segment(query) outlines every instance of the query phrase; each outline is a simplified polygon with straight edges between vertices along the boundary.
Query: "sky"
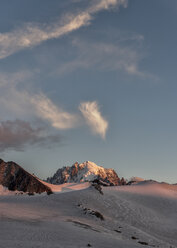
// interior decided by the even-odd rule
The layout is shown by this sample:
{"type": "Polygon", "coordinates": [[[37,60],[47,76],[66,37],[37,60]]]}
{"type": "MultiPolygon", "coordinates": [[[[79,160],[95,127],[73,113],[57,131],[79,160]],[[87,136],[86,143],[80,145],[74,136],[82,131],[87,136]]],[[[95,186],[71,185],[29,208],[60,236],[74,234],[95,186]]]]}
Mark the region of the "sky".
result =
{"type": "Polygon", "coordinates": [[[135,176],[173,183],[177,183],[177,72],[177,34],[176,30],[177,16],[177,0],[67,0],[63,1],[53,0],[19,0],[13,1],[1,0],[0,17],[0,157],[7,161],[14,161],[21,165],[30,172],[42,178],[50,177],[59,167],[71,165],[76,161],[81,162],[88,160],[107,168],[114,168],[119,175],[128,178],[135,176]]]}

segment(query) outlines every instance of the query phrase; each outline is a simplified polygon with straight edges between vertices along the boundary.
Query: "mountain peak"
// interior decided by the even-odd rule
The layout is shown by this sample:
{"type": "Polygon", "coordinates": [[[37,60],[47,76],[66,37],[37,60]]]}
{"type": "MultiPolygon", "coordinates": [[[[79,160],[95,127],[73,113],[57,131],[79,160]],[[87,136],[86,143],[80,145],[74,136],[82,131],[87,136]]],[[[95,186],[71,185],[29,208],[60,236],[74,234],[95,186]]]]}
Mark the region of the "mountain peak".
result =
{"type": "Polygon", "coordinates": [[[12,161],[6,162],[1,159],[0,160],[0,185],[1,185],[9,189],[9,190],[16,191],[14,190],[20,191],[34,193],[50,192],[52,190],[42,183],[35,177],[26,171],[19,165],[15,163],[12,161]]]}
{"type": "Polygon", "coordinates": [[[116,173],[113,169],[106,169],[101,166],[100,166],[93,162],[89,161],[86,161],[82,163],[75,162],[70,168],[69,166],[58,169],[56,173],[55,173],[53,177],[47,179],[48,182],[55,184],[59,184],[76,182],[76,183],[89,181],[87,182],[92,182],[97,179],[109,185],[119,185],[123,184],[124,180],[121,181],[117,174],[116,173]]]}

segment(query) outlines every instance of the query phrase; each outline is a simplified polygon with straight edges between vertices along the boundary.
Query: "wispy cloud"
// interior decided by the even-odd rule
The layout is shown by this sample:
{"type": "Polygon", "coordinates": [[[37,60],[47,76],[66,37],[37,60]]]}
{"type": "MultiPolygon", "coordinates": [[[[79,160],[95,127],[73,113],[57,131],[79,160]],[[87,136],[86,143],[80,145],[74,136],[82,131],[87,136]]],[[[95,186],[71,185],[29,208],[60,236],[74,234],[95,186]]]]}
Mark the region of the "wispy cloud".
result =
{"type": "Polygon", "coordinates": [[[24,90],[18,90],[17,87],[22,78],[25,78],[25,73],[22,72],[17,75],[16,80],[13,79],[13,75],[7,75],[3,74],[3,85],[0,91],[0,105],[4,107],[0,109],[1,120],[5,115],[5,121],[0,121],[0,147],[2,150],[11,149],[17,149],[19,150],[29,144],[43,144],[43,145],[56,142],[59,140],[56,135],[56,141],[53,135],[46,135],[47,125],[57,130],[63,130],[81,127],[85,123],[84,119],[86,120],[86,124],[90,126],[93,133],[98,134],[103,138],[105,137],[108,126],[108,121],[103,118],[102,116],[97,102],[83,102],[78,106],[81,113],[76,112],[72,113],[64,110],[44,94],[31,94],[24,90]],[[40,125],[40,128],[32,127],[30,122],[37,120],[40,125]],[[47,120],[50,125],[45,124],[47,120]],[[42,125],[45,128],[41,128],[42,125]]]}
{"type": "Polygon", "coordinates": [[[7,33],[0,33],[0,60],[8,56],[25,48],[32,47],[38,45],[44,41],[51,39],[58,38],[80,28],[89,24],[93,18],[94,14],[102,10],[106,10],[117,6],[118,7],[121,5],[125,7],[127,6],[127,0],[93,0],[90,6],[76,14],[68,14],[64,21],[60,21],[41,27],[41,25],[32,24],[27,24],[20,28],[7,33]]]}
{"type": "Polygon", "coordinates": [[[0,122],[0,148],[1,152],[3,152],[7,150],[12,150],[21,151],[25,149],[27,145],[41,145],[47,147],[49,147],[61,141],[61,137],[58,135],[49,135],[45,134],[47,133],[46,129],[42,128],[35,128],[31,126],[31,124],[25,121],[20,120],[16,120],[14,121],[8,121],[0,122]]]}
{"type": "Polygon", "coordinates": [[[4,116],[8,120],[21,118],[22,115],[24,120],[25,118],[26,117],[30,117],[33,111],[29,103],[30,101],[30,94],[27,93],[25,89],[25,83],[30,82],[31,82],[32,76],[32,72],[26,71],[20,71],[18,72],[10,73],[0,72],[0,107],[1,105],[0,112],[0,118],[1,120],[4,116]]]}
{"type": "MultiPolygon", "coordinates": [[[[76,53],[73,59],[67,62],[61,64],[57,70],[57,74],[64,74],[81,68],[84,69],[94,69],[96,68],[100,70],[107,71],[117,71],[117,72],[121,71],[127,74],[144,77],[148,76],[149,74],[141,70],[139,67],[140,62],[144,55],[134,46],[126,45],[122,45],[123,41],[115,43],[112,43],[108,41],[104,41],[96,42],[91,40],[87,41],[76,38],[72,42],[72,46],[75,47],[74,53],[76,53]]],[[[134,37],[135,41],[133,42],[138,43],[142,36],[134,37]]],[[[133,39],[131,35],[130,39],[133,39]]]]}
{"type": "Polygon", "coordinates": [[[38,115],[43,119],[48,120],[51,124],[54,127],[58,129],[69,129],[77,126],[79,117],[75,114],[72,114],[65,111],[59,107],[54,104],[50,99],[43,94],[42,94],[31,97],[31,100],[35,107],[38,115]]]}
{"type": "Polygon", "coordinates": [[[4,107],[0,109],[0,114],[1,118],[6,115],[6,119],[18,119],[33,120],[40,117],[42,123],[46,119],[51,125],[57,129],[69,129],[77,126],[78,122],[79,122],[79,118],[77,114],[73,114],[63,110],[62,108],[56,105],[44,94],[34,94],[32,90],[30,94],[30,92],[25,90],[25,87],[19,87],[21,81],[29,79],[29,72],[25,72],[21,71],[22,72],[9,74],[7,73],[0,73],[0,105],[4,107]]]}
{"type": "Polygon", "coordinates": [[[0,87],[1,89],[7,87],[14,87],[18,84],[22,82],[23,82],[31,77],[32,73],[28,71],[18,71],[20,72],[8,73],[4,73],[0,72],[0,87]]]}
{"type": "Polygon", "coordinates": [[[94,133],[99,135],[104,139],[106,135],[106,132],[108,128],[108,122],[102,115],[99,109],[98,103],[95,101],[91,102],[82,102],[79,107],[79,109],[83,115],[86,121],[86,124],[88,124],[93,132],[94,133]]]}

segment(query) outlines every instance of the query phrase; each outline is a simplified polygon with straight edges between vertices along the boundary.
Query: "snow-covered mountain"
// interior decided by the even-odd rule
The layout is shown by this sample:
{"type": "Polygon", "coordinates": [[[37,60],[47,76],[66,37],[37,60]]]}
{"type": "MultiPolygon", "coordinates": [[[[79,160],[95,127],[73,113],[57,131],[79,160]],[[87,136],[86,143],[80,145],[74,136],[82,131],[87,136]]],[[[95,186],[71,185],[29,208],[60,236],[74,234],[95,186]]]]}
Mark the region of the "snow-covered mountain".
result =
{"type": "Polygon", "coordinates": [[[0,160],[0,185],[11,191],[21,191],[30,193],[34,193],[51,192],[51,189],[45,185],[39,180],[37,178],[26,171],[20,166],[17,164],[11,161],[9,162],[4,162],[1,158],[0,160]]]}
{"type": "Polygon", "coordinates": [[[103,184],[108,185],[114,186],[126,184],[124,178],[120,179],[117,174],[113,169],[106,169],[101,166],[99,166],[94,163],[90,161],[85,161],[87,162],[81,163],[79,164],[78,162],[74,163],[71,167],[69,166],[58,169],[54,176],[47,179],[47,181],[53,184],[58,184],[69,183],[76,182],[74,183],[85,182],[90,182],[97,181],[103,184]]]}

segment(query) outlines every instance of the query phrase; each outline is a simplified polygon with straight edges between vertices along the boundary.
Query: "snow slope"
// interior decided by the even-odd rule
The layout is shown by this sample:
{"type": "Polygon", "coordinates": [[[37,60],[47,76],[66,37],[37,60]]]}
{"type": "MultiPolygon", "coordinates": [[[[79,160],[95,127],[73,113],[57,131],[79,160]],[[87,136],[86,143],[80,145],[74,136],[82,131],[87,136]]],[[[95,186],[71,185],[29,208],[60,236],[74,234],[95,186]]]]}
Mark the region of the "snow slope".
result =
{"type": "Polygon", "coordinates": [[[0,196],[0,248],[19,248],[23,247],[28,248],[78,248],[89,247],[88,244],[96,248],[111,248],[115,247],[122,248],[158,247],[163,248],[177,247],[177,185],[160,184],[155,182],[142,182],[137,185],[126,186],[108,187],[103,188],[103,196],[93,187],[89,187],[89,184],[70,184],[54,186],[53,190],[59,193],[48,195],[44,193],[40,195],[30,196],[26,195],[0,196]],[[94,215],[93,211],[98,212],[104,216],[104,221],[94,215]]]}
{"type": "Polygon", "coordinates": [[[5,187],[1,185],[0,186],[0,196],[5,195],[13,195],[17,193],[16,191],[10,191],[5,187]]]}
{"type": "Polygon", "coordinates": [[[85,189],[90,187],[90,183],[89,182],[81,183],[67,183],[59,185],[56,185],[48,183],[39,179],[38,180],[40,181],[45,185],[49,187],[52,191],[54,193],[61,193],[68,192],[72,191],[85,189]]]}
{"type": "Polygon", "coordinates": [[[146,180],[140,177],[130,177],[132,178],[128,181],[135,181],[138,182],[146,180]]]}

